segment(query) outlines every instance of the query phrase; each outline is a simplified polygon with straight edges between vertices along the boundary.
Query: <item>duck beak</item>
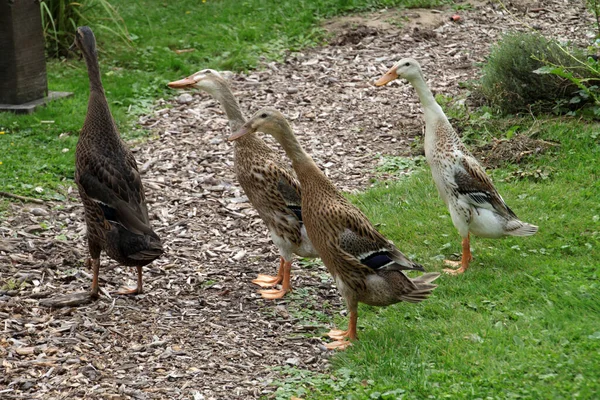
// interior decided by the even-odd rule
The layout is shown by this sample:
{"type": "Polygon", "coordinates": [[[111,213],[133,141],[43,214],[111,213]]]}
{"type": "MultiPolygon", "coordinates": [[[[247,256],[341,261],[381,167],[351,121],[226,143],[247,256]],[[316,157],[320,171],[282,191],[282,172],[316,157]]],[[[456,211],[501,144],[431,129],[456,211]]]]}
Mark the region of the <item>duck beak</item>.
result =
{"type": "Polygon", "coordinates": [[[190,77],[188,77],[183,79],[171,82],[168,83],[168,86],[172,88],[181,89],[191,87],[196,83],[196,81],[190,77]]]}
{"type": "Polygon", "coordinates": [[[250,133],[254,131],[251,127],[244,125],[239,130],[228,137],[229,142],[230,141],[234,141],[245,135],[250,133]]]}
{"type": "Polygon", "coordinates": [[[376,86],[382,86],[398,78],[398,76],[396,72],[396,68],[392,67],[389,71],[378,79],[375,83],[376,86]]]}

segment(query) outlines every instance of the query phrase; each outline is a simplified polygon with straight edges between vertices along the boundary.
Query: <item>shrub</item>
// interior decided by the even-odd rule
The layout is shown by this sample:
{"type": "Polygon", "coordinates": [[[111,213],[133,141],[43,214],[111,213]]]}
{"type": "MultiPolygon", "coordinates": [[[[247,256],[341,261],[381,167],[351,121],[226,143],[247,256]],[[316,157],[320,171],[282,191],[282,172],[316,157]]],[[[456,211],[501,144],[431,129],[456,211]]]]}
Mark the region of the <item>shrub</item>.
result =
{"type": "Polygon", "coordinates": [[[590,71],[583,66],[586,58],[581,50],[573,48],[567,49],[554,40],[547,39],[537,33],[510,33],[503,37],[493,49],[487,63],[483,68],[483,75],[479,89],[484,97],[494,106],[498,107],[503,113],[515,113],[532,110],[541,111],[547,111],[556,110],[556,104],[571,104],[570,100],[580,92],[581,88],[571,80],[556,74],[534,72],[545,66],[560,66],[577,76],[589,79],[590,71]]]}

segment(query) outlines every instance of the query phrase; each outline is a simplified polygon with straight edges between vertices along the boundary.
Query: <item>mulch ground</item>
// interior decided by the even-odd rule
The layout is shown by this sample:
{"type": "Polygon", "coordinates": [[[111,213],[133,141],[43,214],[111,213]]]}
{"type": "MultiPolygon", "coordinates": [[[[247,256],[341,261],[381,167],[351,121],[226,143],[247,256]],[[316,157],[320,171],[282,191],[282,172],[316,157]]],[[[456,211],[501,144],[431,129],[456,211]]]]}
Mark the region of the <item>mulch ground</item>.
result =
{"type": "MultiPolygon", "coordinates": [[[[250,281],[258,272],[275,274],[279,258],[264,226],[235,180],[227,120],[217,104],[205,94],[176,95],[171,100],[158,100],[154,112],[140,118],[140,124],[152,131],[151,139],[133,146],[143,175],[153,226],[165,243],[167,254],[144,270],[145,294],[133,298],[110,295],[121,285],[135,283],[135,272],[102,257],[100,300],[77,308],[50,309],[39,305],[42,300],[60,294],[88,290],[92,272],[82,265],[87,253],[82,209],[74,190],[65,202],[12,203],[9,215],[0,226],[0,399],[209,399],[214,398],[245,399],[271,395],[277,388],[270,384],[280,376],[277,367],[287,365],[315,371],[327,371],[330,354],[322,344],[336,314],[343,313],[343,304],[326,270],[317,264],[294,265],[293,294],[280,301],[263,301],[250,281]]],[[[594,24],[582,1],[505,1],[507,10],[496,3],[477,1],[472,9],[460,12],[460,22],[450,22],[451,9],[384,12],[336,20],[328,25],[336,34],[330,45],[290,55],[284,63],[265,63],[260,71],[232,76],[231,84],[247,116],[263,106],[274,106],[289,116],[301,143],[339,188],[346,191],[364,190],[372,183],[380,155],[411,155],[411,143],[423,133],[424,124],[414,91],[401,81],[380,89],[370,83],[400,58],[410,56],[420,60],[433,91],[451,96],[461,93],[458,83],[477,78],[478,68],[499,36],[509,30],[527,30],[526,24],[552,37],[583,42],[594,24]],[[403,28],[387,23],[388,19],[405,15],[403,28]]]]}

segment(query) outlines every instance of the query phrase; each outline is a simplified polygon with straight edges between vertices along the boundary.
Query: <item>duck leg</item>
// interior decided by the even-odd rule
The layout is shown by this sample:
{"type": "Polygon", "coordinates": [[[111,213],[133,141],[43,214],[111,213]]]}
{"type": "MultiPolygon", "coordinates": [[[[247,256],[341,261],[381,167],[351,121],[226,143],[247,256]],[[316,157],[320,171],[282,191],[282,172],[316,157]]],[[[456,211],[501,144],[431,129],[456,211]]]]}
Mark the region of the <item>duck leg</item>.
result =
{"type": "Polygon", "coordinates": [[[445,272],[452,275],[462,274],[468,269],[470,261],[472,260],[472,255],[470,249],[470,234],[468,234],[466,238],[463,238],[462,243],[462,256],[460,264],[456,262],[445,260],[445,263],[450,265],[461,266],[457,269],[449,269],[451,268],[444,269],[444,273],[445,272]]]}
{"type": "Polygon", "coordinates": [[[142,266],[137,266],[137,287],[133,288],[125,287],[116,292],[116,294],[123,295],[130,295],[141,294],[143,293],[142,278],[142,266]]]}
{"type": "Polygon", "coordinates": [[[282,284],[282,288],[278,290],[278,289],[263,290],[259,291],[263,298],[270,299],[279,299],[283,297],[287,293],[291,291],[291,269],[292,265],[291,261],[285,261],[280,269],[283,270],[282,284]]]}
{"type": "Polygon", "coordinates": [[[348,328],[346,331],[338,330],[331,330],[327,335],[333,339],[336,339],[336,341],[326,344],[325,347],[329,349],[345,350],[351,343],[353,341],[357,339],[357,320],[358,316],[357,311],[357,303],[354,307],[350,307],[350,315],[349,319],[348,328]]]}
{"type": "Polygon", "coordinates": [[[98,283],[99,277],[99,272],[100,262],[99,258],[93,259],[89,258],[91,259],[88,259],[89,264],[91,264],[93,275],[93,279],[90,294],[91,298],[96,299],[99,297],[99,281],[98,283]]]}
{"type": "Polygon", "coordinates": [[[276,285],[282,282],[284,275],[284,265],[285,261],[283,257],[280,256],[280,264],[277,276],[273,276],[261,274],[258,275],[256,279],[252,280],[252,283],[256,284],[262,287],[271,287],[276,285]]]}

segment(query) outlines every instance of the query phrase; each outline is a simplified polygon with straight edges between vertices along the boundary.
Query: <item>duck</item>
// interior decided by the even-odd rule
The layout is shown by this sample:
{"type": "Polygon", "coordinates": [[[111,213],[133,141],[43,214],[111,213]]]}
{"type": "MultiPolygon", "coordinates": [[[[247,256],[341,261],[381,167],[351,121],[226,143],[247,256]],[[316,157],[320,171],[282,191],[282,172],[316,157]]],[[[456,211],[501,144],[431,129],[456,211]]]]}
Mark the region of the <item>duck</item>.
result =
{"type": "MultiPolygon", "coordinates": [[[[292,290],[291,283],[291,272],[294,255],[306,258],[316,258],[318,255],[306,233],[303,221],[303,209],[301,205],[302,193],[301,186],[293,171],[284,163],[279,155],[275,152],[256,134],[249,134],[234,143],[234,169],[238,181],[252,205],[268,228],[270,235],[280,254],[279,270],[276,276],[260,274],[252,282],[262,287],[271,287],[281,284],[281,288],[260,290],[261,296],[266,299],[280,299],[292,290]]],[[[210,69],[204,69],[185,78],[168,84],[170,88],[183,89],[195,88],[207,92],[219,102],[228,118],[230,130],[236,132],[246,121],[238,102],[224,77],[217,71],[210,69]]]]}
{"type": "Polygon", "coordinates": [[[376,229],[366,216],[356,207],[350,203],[320,169],[300,145],[287,120],[279,111],[271,108],[262,108],[236,132],[228,138],[234,142],[258,131],[271,135],[280,144],[291,161],[302,188],[302,204],[304,225],[311,241],[327,269],[332,276],[339,291],[345,300],[349,313],[348,330],[332,329],[328,334],[334,341],[325,346],[330,349],[345,349],[357,336],[358,302],[376,306],[386,306],[402,301],[417,303],[427,298],[437,285],[431,283],[441,274],[429,272],[411,280],[403,271],[408,270],[424,271],[423,266],[410,260],[376,229]]]}
{"type": "Polygon", "coordinates": [[[107,99],[102,84],[96,48],[95,36],[88,26],[77,27],[74,45],[80,50],[86,63],[90,87],[90,92],[86,117],[76,146],[75,159],[75,180],[84,209],[88,247],[90,256],[86,262],[93,269],[93,279],[90,294],[92,298],[97,298],[99,289],[98,279],[100,266],[100,256],[102,251],[112,259],[125,266],[133,266],[137,268],[137,286],[133,288],[123,288],[116,293],[125,295],[143,293],[142,268],[161,256],[164,252],[161,240],[151,228],[143,185],[134,155],[121,138],[109,108],[107,99]]]}
{"type": "Polygon", "coordinates": [[[454,275],[462,274],[467,270],[472,259],[470,244],[470,234],[484,238],[499,238],[509,236],[532,236],[538,231],[537,226],[521,221],[506,203],[495,187],[482,166],[470,153],[448,120],[443,110],[434,97],[425,80],[421,67],[417,61],[411,58],[405,58],[398,62],[375,82],[375,86],[382,86],[396,79],[406,79],[415,89],[424,111],[425,129],[424,149],[427,162],[430,167],[434,182],[441,197],[449,210],[453,224],[462,238],[462,256],[460,262],[446,260],[447,264],[455,268],[444,268],[444,272],[454,275]]]}

